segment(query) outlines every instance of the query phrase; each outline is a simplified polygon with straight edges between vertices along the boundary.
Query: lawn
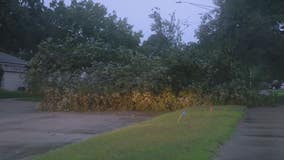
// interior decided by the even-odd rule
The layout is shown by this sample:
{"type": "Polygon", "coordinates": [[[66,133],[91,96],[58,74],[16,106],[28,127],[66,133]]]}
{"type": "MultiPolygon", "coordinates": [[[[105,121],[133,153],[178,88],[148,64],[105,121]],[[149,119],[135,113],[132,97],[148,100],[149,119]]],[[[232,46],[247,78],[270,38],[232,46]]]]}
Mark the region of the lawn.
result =
{"type": "Polygon", "coordinates": [[[276,93],[276,103],[279,105],[283,105],[284,103],[284,90],[277,90],[276,93]]]}
{"type": "Polygon", "coordinates": [[[77,144],[73,144],[57,150],[35,157],[34,160],[209,160],[215,155],[221,145],[229,139],[238,123],[244,115],[245,107],[239,106],[219,106],[214,108],[214,112],[211,114],[209,107],[199,107],[187,109],[187,113],[178,123],[178,118],[181,114],[182,111],[179,111],[165,114],[148,121],[125,128],[98,136],[77,144]]]}
{"type": "Polygon", "coordinates": [[[284,96],[284,90],[280,89],[282,90],[277,90],[276,93],[280,96],[284,96]]]}
{"type": "Polygon", "coordinates": [[[13,98],[18,100],[29,101],[39,101],[41,100],[41,96],[36,95],[32,95],[26,92],[22,91],[9,91],[1,89],[0,90],[0,99],[4,99],[13,98]]]}

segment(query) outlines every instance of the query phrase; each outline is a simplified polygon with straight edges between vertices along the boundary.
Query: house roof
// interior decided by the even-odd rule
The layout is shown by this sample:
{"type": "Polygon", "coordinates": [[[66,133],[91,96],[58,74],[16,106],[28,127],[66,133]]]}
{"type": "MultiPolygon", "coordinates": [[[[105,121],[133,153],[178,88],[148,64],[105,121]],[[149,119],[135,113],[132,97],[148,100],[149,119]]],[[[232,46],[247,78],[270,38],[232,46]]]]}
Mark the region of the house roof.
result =
{"type": "Polygon", "coordinates": [[[17,64],[26,65],[27,63],[27,62],[19,58],[6,54],[2,52],[0,52],[0,63],[8,63],[17,64]]]}

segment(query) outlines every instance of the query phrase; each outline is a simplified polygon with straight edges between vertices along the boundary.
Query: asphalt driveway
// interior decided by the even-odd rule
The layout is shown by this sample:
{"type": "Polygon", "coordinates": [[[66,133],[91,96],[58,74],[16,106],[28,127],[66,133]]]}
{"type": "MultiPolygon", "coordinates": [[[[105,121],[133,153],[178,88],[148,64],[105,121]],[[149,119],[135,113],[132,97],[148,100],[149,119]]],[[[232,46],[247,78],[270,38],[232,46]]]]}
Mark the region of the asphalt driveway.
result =
{"type": "Polygon", "coordinates": [[[36,111],[36,102],[29,102],[10,100],[0,100],[0,160],[29,160],[34,155],[44,153],[48,151],[71,143],[75,143],[102,133],[126,126],[131,124],[146,120],[152,117],[154,115],[135,112],[104,113],[44,113],[36,111]]]}

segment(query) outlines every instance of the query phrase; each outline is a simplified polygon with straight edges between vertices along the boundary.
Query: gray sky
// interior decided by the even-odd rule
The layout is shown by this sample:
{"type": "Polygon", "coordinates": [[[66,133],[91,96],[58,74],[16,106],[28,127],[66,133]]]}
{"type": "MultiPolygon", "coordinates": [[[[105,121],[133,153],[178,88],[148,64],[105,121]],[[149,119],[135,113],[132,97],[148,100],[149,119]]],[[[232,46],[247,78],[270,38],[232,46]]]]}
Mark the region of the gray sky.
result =
{"type": "MultiPolygon", "coordinates": [[[[176,17],[182,21],[190,25],[185,31],[184,35],[183,40],[187,42],[190,41],[196,41],[196,38],[194,36],[195,31],[198,27],[201,21],[200,16],[205,13],[209,11],[187,4],[177,4],[176,1],[178,0],[94,0],[94,2],[99,2],[105,5],[109,12],[115,11],[119,17],[126,17],[130,24],[134,25],[134,30],[137,31],[143,30],[144,38],[145,40],[151,33],[150,27],[152,22],[149,16],[153,7],[159,7],[161,14],[164,18],[168,18],[170,13],[176,12],[176,17]]],[[[189,2],[201,4],[213,6],[212,0],[186,0],[184,1],[189,2]]],[[[70,3],[70,0],[65,0],[66,3],[70,3]]],[[[46,0],[47,2],[52,0],[46,0]]]]}

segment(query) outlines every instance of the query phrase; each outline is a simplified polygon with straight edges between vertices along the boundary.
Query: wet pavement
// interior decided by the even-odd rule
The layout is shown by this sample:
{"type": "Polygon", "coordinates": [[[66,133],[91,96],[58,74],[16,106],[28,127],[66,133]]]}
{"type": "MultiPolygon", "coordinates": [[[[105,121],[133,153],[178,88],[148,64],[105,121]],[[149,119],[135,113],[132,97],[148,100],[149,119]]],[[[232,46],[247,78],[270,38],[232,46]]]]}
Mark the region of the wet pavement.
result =
{"type": "Polygon", "coordinates": [[[284,160],[284,107],[260,107],[258,108],[252,108],[248,110],[246,118],[241,123],[238,127],[236,132],[230,141],[221,148],[221,152],[215,160],[284,160]]]}
{"type": "Polygon", "coordinates": [[[131,124],[143,121],[153,117],[153,114],[149,114],[134,112],[103,113],[45,113],[36,111],[36,107],[37,103],[11,100],[0,100],[0,160],[29,160],[32,156],[46,152],[68,144],[80,142],[81,141],[108,131],[127,126],[131,124]]]}

